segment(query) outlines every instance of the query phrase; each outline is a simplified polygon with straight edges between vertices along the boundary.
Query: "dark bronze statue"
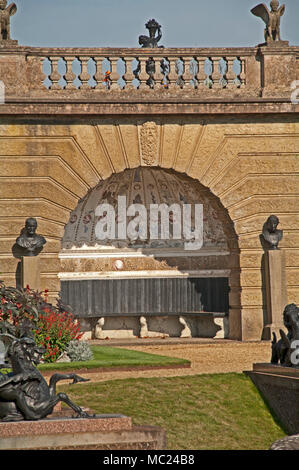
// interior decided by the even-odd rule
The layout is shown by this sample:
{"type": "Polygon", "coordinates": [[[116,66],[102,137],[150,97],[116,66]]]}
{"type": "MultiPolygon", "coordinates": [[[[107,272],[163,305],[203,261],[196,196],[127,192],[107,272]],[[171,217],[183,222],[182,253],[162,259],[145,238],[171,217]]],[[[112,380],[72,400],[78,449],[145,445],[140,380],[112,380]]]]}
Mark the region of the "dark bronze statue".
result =
{"type": "Polygon", "coordinates": [[[278,246],[279,243],[282,239],[283,235],[283,231],[277,229],[278,223],[279,225],[279,220],[277,216],[273,215],[271,215],[264,224],[262,232],[262,241],[265,248],[270,250],[279,249],[278,246]]]}
{"type": "Polygon", "coordinates": [[[16,244],[22,249],[22,256],[35,256],[40,253],[43,247],[46,242],[45,238],[40,235],[36,234],[37,222],[35,218],[28,218],[25,223],[25,227],[22,229],[21,234],[16,240],[16,244]]]}
{"type": "Polygon", "coordinates": [[[299,308],[294,304],[290,304],[285,307],[283,314],[283,318],[284,324],[288,331],[286,335],[283,330],[280,330],[281,339],[278,341],[275,333],[273,333],[272,350],[272,354],[271,363],[276,364],[280,363],[283,366],[290,367],[294,367],[299,366],[299,357],[297,357],[296,352],[297,350],[299,356],[299,308]],[[297,364],[293,361],[296,360],[297,364]]]}
{"type": "Polygon", "coordinates": [[[0,335],[0,339],[6,344],[6,358],[10,363],[13,371],[5,375],[0,373],[0,421],[7,422],[29,420],[40,420],[45,418],[52,413],[55,406],[58,402],[63,402],[73,409],[79,418],[89,418],[93,417],[84,412],[81,408],[71,401],[69,397],[64,393],[56,393],[56,385],[58,381],[69,379],[73,380],[72,384],[89,380],[72,373],[68,374],[55,374],[50,378],[49,385],[35,366],[40,362],[42,355],[45,351],[43,348],[38,347],[32,337],[25,337],[17,338],[7,333],[0,335]]]}
{"type": "Polygon", "coordinates": [[[265,32],[265,39],[266,43],[270,43],[276,41],[281,41],[280,34],[280,23],[281,17],[285,11],[285,5],[279,6],[279,0],[272,0],[270,4],[271,8],[271,12],[268,8],[264,3],[262,3],[253,8],[251,11],[254,15],[260,17],[264,21],[266,25],[265,32]]]}
{"type": "Polygon", "coordinates": [[[10,17],[14,15],[17,11],[17,7],[15,3],[11,3],[7,8],[7,0],[0,0],[0,41],[8,41],[11,39],[10,36],[10,17]]]}
{"type": "Polygon", "coordinates": [[[158,42],[159,42],[162,36],[161,29],[161,25],[159,25],[155,19],[150,19],[145,25],[146,27],[149,31],[149,36],[147,36],[143,35],[139,36],[139,44],[144,48],[158,48],[158,47],[162,48],[164,46],[158,46],[158,42]],[[158,33],[157,35],[156,37],[156,33],[158,33]]]}

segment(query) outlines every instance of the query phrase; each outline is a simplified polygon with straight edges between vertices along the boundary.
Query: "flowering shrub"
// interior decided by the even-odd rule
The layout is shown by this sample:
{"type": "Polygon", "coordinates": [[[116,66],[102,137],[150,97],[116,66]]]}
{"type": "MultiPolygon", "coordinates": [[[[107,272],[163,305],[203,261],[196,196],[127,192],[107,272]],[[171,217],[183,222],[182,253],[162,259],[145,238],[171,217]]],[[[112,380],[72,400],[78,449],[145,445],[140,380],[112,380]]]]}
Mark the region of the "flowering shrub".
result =
{"type": "Polygon", "coordinates": [[[35,340],[38,345],[45,348],[46,352],[43,357],[46,362],[55,362],[73,339],[79,340],[81,338],[83,333],[80,333],[80,326],[79,322],[75,320],[72,314],[65,312],[61,313],[47,308],[44,313],[39,315],[39,318],[35,332],[35,340]]]}
{"type": "Polygon", "coordinates": [[[33,335],[37,345],[46,349],[43,359],[47,362],[55,362],[60,355],[64,351],[71,340],[81,338],[83,333],[80,335],[80,325],[71,313],[67,312],[59,299],[56,306],[47,303],[48,289],[43,292],[37,292],[33,290],[28,286],[24,289],[19,289],[5,286],[4,282],[0,280],[0,333],[9,333],[17,337],[33,335]]]}
{"type": "MultiPolygon", "coordinates": [[[[38,319],[39,313],[42,312],[45,305],[45,299],[41,293],[31,290],[28,285],[25,289],[19,289],[12,287],[8,287],[0,280],[0,333],[7,332],[13,334],[17,337],[22,334],[21,327],[25,319],[30,323],[35,324],[38,319]]],[[[47,296],[47,291],[44,292],[47,296]]]]}

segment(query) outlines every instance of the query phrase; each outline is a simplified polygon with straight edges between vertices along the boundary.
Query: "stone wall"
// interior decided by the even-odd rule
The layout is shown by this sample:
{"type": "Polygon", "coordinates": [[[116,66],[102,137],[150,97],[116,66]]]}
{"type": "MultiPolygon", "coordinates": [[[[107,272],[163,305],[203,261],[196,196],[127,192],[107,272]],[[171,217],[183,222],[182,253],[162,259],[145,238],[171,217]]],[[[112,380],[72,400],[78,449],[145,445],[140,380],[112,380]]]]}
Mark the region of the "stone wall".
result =
{"type": "Polygon", "coordinates": [[[238,238],[238,245],[230,267],[235,269],[235,279],[231,276],[230,309],[230,337],[244,340],[257,340],[261,338],[264,320],[265,297],[263,287],[263,252],[259,238],[264,221],[273,213],[279,217],[285,235],[279,247],[285,251],[288,301],[298,303],[299,254],[298,201],[298,154],[299,148],[298,105],[290,102],[290,83],[299,78],[295,48],[286,48],[284,53],[259,51],[262,56],[256,60],[257,49],[248,53],[247,76],[255,92],[234,95],[233,91],[221,90],[211,98],[202,92],[198,94],[177,92],[152,96],[146,91],[128,98],[119,95],[96,97],[89,94],[70,95],[64,90],[42,91],[41,81],[32,91],[26,84],[29,79],[40,77],[40,56],[27,52],[0,50],[0,78],[6,84],[7,96],[5,104],[0,106],[0,170],[1,174],[0,203],[0,276],[7,284],[15,284],[19,260],[13,257],[12,248],[26,217],[32,216],[38,219],[38,232],[46,237],[47,243],[41,255],[42,288],[48,288],[53,298],[59,289],[58,274],[62,267],[58,257],[65,224],[81,198],[102,179],[128,168],[147,165],[173,169],[196,179],[216,196],[227,210],[238,238]],[[276,70],[274,83],[269,72],[271,56],[276,70]],[[281,76],[277,71],[279,54],[286,67],[281,67],[281,76]],[[259,74],[261,61],[264,78],[259,74]],[[151,151],[154,142],[156,152],[151,151]]]}

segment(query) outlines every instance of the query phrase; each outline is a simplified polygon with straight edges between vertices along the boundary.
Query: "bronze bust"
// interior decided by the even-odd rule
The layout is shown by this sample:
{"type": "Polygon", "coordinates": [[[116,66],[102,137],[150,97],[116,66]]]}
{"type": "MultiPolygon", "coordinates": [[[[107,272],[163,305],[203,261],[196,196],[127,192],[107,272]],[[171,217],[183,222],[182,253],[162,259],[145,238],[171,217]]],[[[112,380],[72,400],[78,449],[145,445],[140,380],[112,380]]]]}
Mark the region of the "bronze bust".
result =
{"type": "Polygon", "coordinates": [[[10,41],[10,17],[16,13],[17,9],[17,7],[15,3],[11,3],[7,8],[7,0],[0,0],[0,41],[10,41]]]}
{"type": "Polygon", "coordinates": [[[25,223],[25,227],[22,229],[21,234],[16,240],[16,244],[22,249],[23,256],[35,256],[40,253],[43,247],[46,242],[45,238],[40,235],[36,234],[37,222],[35,218],[28,218],[25,223]]]}
{"type": "Polygon", "coordinates": [[[270,216],[269,216],[263,227],[262,233],[262,237],[264,242],[265,248],[269,249],[270,250],[279,249],[278,246],[279,243],[282,239],[283,235],[283,231],[277,229],[278,223],[279,225],[279,220],[277,216],[273,215],[272,215],[270,216]]]}

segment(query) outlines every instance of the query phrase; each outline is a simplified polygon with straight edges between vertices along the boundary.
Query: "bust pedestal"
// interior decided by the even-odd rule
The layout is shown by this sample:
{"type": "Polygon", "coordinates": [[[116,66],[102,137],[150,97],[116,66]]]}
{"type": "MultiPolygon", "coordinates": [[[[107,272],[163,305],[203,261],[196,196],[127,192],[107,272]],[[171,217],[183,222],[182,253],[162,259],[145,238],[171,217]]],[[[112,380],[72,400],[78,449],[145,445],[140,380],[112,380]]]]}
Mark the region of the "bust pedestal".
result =
{"type": "Polygon", "coordinates": [[[268,340],[272,338],[272,332],[275,332],[279,336],[279,329],[285,330],[283,323],[283,311],[287,303],[286,277],[285,272],[285,255],[283,251],[279,250],[270,250],[265,252],[265,267],[266,307],[267,315],[263,335],[263,339],[268,340]]]}
{"type": "Polygon", "coordinates": [[[29,285],[30,289],[40,291],[40,260],[38,256],[33,256],[29,257],[22,257],[21,262],[21,283],[23,288],[26,288],[27,285],[29,285]]]}

